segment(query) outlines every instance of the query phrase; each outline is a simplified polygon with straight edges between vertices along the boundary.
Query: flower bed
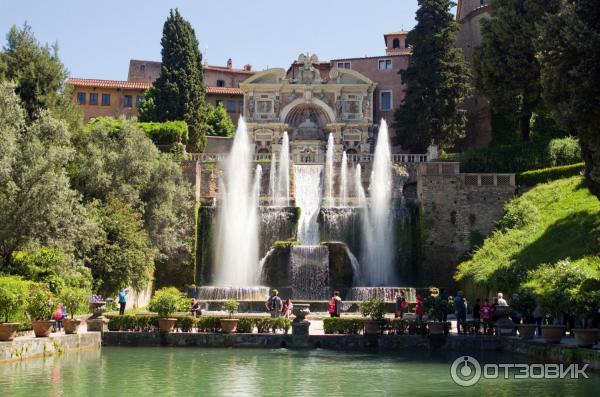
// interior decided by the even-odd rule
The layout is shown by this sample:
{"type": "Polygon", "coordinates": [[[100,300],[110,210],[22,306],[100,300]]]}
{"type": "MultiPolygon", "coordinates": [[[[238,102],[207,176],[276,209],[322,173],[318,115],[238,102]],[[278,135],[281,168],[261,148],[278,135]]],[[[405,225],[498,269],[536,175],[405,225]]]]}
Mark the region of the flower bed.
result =
{"type": "MultiPolygon", "coordinates": [[[[109,322],[108,327],[109,331],[126,331],[149,332],[158,332],[158,316],[150,315],[126,315],[122,316],[108,315],[109,322]]],[[[237,333],[252,333],[256,329],[256,333],[274,333],[279,330],[281,330],[287,333],[291,327],[291,320],[281,318],[239,316],[239,322],[237,328],[237,333]]],[[[180,332],[198,332],[217,333],[222,332],[220,320],[229,316],[202,316],[198,317],[188,316],[171,316],[177,319],[175,329],[180,332]]]]}

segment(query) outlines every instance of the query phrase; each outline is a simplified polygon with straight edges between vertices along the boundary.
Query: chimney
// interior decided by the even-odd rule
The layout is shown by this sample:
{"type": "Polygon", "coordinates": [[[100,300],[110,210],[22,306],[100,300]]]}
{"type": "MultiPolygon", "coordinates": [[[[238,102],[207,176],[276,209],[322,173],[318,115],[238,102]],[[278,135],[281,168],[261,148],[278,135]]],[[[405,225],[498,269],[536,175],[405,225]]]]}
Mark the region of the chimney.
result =
{"type": "Polygon", "coordinates": [[[246,71],[250,71],[252,70],[252,66],[249,64],[245,64],[247,65],[244,65],[243,69],[246,71]]]}
{"type": "Polygon", "coordinates": [[[232,60],[230,57],[227,61],[227,67],[228,69],[232,69],[232,60]]]}

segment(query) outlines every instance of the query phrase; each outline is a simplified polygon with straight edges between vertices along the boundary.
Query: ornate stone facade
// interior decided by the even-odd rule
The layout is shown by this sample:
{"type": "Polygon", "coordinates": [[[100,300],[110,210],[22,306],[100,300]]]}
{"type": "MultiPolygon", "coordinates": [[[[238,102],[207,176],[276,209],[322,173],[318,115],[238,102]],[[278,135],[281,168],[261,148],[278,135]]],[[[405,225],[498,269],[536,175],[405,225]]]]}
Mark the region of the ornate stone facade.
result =
{"type": "Polygon", "coordinates": [[[279,153],[284,131],[289,133],[292,160],[296,162],[324,162],[328,135],[333,133],[336,154],[340,155],[344,150],[351,154],[370,153],[373,130],[373,94],[376,84],[365,76],[353,70],[332,68],[325,79],[315,66],[319,61],[316,55],[301,54],[297,60],[301,67],[295,77],[288,77],[284,69],[270,69],[256,74],[240,84],[244,97],[244,114],[250,135],[254,140],[256,153],[279,153]]]}

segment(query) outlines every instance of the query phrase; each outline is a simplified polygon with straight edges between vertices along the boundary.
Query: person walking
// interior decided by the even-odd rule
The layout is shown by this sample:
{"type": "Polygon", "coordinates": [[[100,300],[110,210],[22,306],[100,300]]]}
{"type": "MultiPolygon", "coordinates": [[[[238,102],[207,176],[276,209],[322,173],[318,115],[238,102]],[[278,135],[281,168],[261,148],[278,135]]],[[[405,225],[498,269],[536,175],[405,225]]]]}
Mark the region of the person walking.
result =
{"type": "Polygon", "coordinates": [[[404,310],[408,303],[406,299],[405,292],[404,290],[400,290],[398,294],[396,295],[395,304],[395,318],[399,318],[402,319],[404,310]]]}
{"type": "Polygon", "coordinates": [[[339,291],[335,291],[329,302],[329,313],[331,317],[339,317],[341,316],[342,304],[343,303],[341,299],[339,291]]]}
{"type": "Polygon", "coordinates": [[[118,293],[118,299],[120,308],[119,310],[119,314],[123,316],[125,311],[127,300],[128,289],[120,289],[118,293]]]}
{"type": "Polygon", "coordinates": [[[463,295],[463,291],[458,291],[457,295],[454,299],[454,308],[457,321],[457,330],[458,334],[465,333],[464,324],[466,321],[466,302],[463,295]]]}
{"type": "Polygon", "coordinates": [[[273,289],[271,297],[267,300],[266,304],[265,304],[268,311],[270,312],[271,318],[276,318],[280,317],[282,309],[282,301],[280,297],[278,296],[279,292],[277,289],[273,289]]]}
{"type": "Polygon", "coordinates": [[[55,310],[52,314],[51,319],[55,320],[54,327],[54,331],[59,333],[62,329],[62,321],[64,317],[63,309],[63,305],[62,304],[58,304],[55,310]]]}
{"type": "Polygon", "coordinates": [[[445,291],[445,288],[441,288],[439,294],[439,298],[441,303],[442,319],[443,322],[447,322],[448,308],[447,309],[448,303],[448,296],[445,291]]]}

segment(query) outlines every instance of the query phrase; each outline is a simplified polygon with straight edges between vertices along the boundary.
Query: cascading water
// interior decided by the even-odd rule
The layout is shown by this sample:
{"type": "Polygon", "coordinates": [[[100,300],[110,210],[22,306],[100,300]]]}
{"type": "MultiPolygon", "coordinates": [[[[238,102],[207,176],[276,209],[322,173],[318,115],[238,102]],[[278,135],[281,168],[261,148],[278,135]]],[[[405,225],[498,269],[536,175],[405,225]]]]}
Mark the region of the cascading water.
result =
{"type": "Polygon", "coordinates": [[[298,230],[297,237],[299,242],[304,245],[314,245],[319,243],[319,228],[317,220],[321,203],[322,193],[322,173],[323,169],[322,165],[295,165],[296,204],[301,210],[300,218],[298,222],[298,230]]]}
{"type": "Polygon", "coordinates": [[[387,123],[382,119],[379,130],[370,182],[370,205],[366,208],[363,220],[363,238],[361,282],[369,286],[393,285],[396,280],[395,272],[393,266],[393,250],[394,246],[393,225],[393,218],[391,214],[392,175],[391,160],[391,154],[389,142],[387,123]]]}
{"type": "Polygon", "coordinates": [[[348,207],[348,172],[347,155],[345,151],[344,151],[342,156],[342,160],[340,176],[341,181],[340,182],[340,196],[341,204],[340,202],[341,207],[348,207]]]}
{"type": "Polygon", "coordinates": [[[330,133],[328,139],[326,153],[326,178],[327,206],[332,207],[335,205],[334,200],[334,182],[333,184],[334,176],[334,169],[333,165],[334,161],[334,139],[333,134],[330,133]]]}
{"type": "Polygon", "coordinates": [[[329,290],[329,251],[327,247],[322,245],[303,245],[291,247],[290,257],[292,290],[294,299],[300,299],[317,300],[327,298],[329,290]]]}
{"type": "Polygon", "coordinates": [[[287,130],[283,135],[281,150],[280,154],[279,169],[278,175],[279,177],[278,184],[279,198],[279,205],[285,206],[289,206],[290,196],[289,157],[289,140],[287,130]]]}
{"type": "Polygon", "coordinates": [[[357,164],[355,172],[355,193],[357,201],[357,206],[360,208],[365,208],[367,203],[366,202],[366,195],[362,183],[362,174],[361,165],[357,164]]]}
{"type": "Polygon", "coordinates": [[[269,192],[271,196],[271,206],[275,206],[277,202],[277,167],[276,156],[272,154],[271,160],[271,164],[269,176],[269,192]]]}
{"type": "MultiPolygon", "coordinates": [[[[251,171],[253,151],[244,120],[240,117],[232,148],[225,161],[223,179],[221,183],[221,203],[218,215],[218,223],[216,255],[215,283],[220,286],[244,286],[255,285],[258,278],[258,232],[257,209],[259,180],[252,181],[251,171]]],[[[257,177],[261,170],[257,169],[257,177]]]]}

